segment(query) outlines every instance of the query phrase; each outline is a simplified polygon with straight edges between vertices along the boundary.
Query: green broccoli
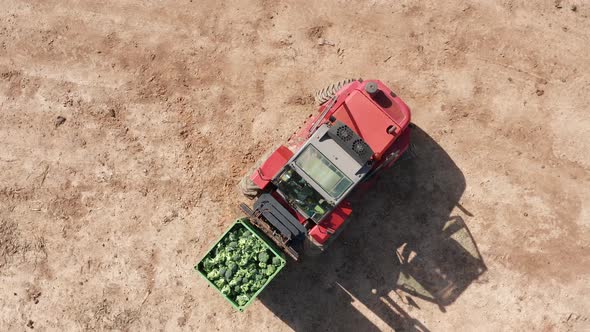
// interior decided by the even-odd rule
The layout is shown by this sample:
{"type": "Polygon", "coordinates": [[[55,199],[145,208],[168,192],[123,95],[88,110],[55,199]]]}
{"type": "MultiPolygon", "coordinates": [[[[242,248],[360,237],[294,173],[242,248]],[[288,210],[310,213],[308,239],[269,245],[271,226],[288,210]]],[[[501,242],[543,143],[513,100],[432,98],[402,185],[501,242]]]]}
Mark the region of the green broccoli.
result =
{"type": "Polygon", "coordinates": [[[279,257],[275,256],[272,259],[272,265],[274,265],[276,267],[280,266],[281,264],[282,266],[282,261],[279,257]]]}
{"type": "Polygon", "coordinates": [[[232,269],[229,269],[229,268],[224,272],[224,276],[226,280],[231,280],[235,273],[234,271],[236,270],[232,269]]]}
{"type": "Polygon", "coordinates": [[[257,245],[258,244],[258,240],[257,239],[253,237],[248,237],[250,238],[246,238],[246,244],[245,242],[246,249],[247,247],[249,251],[253,250],[257,245]]]}
{"type": "Polygon", "coordinates": [[[247,257],[241,257],[239,261],[237,262],[238,266],[244,267],[245,266],[250,262],[248,261],[247,257]]]}
{"type": "Polygon", "coordinates": [[[225,279],[221,278],[218,279],[213,282],[220,290],[225,284],[225,279]]]}
{"type": "Polygon", "coordinates": [[[226,273],[227,269],[225,267],[221,267],[220,269],[219,267],[219,275],[222,277],[224,277],[226,273]]]}
{"type": "Polygon", "coordinates": [[[225,246],[220,243],[216,246],[215,251],[215,257],[216,257],[220,255],[224,254],[225,250],[225,246]]]}
{"type": "Polygon", "coordinates": [[[262,263],[266,263],[269,259],[270,257],[266,251],[265,251],[258,253],[258,261],[262,263]]]}
{"type": "Polygon", "coordinates": [[[233,261],[233,256],[230,251],[226,252],[225,252],[224,256],[224,260],[225,264],[228,264],[233,261]]]}
{"type": "Polygon", "coordinates": [[[224,285],[221,289],[221,293],[225,295],[229,295],[231,293],[231,289],[230,285],[224,285]]]}
{"type": "Polygon", "coordinates": [[[276,270],[275,266],[271,265],[268,265],[266,268],[265,274],[268,276],[271,276],[276,270]]]}
{"type": "Polygon", "coordinates": [[[231,261],[233,262],[237,262],[240,258],[241,257],[239,253],[238,252],[234,252],[232,256],[231,257],[231,261]]]}
{"type": "Polygon", "coordinates": [[[213,263],[218,264],[219,264],[225,261],[226,259],[227,254],[224,251],[216,250],[215,256],[213,258],[213,263]]]}
{"type": "Polygon", "coordinates": [[[203,268],[205,272],[210,272],[214,267],[216,265],[212,258],[208,257],[206,257],[203,261],[203,268]]]}
{"type": "Polygon", "coordinates": [[[284,263],[280,257],[269,251],[268,246],[250,231],[244,227],[237,227],[232,230],[221,240],[213,251],[203,261],[201,266],[207,277],[224,295],[233,300],[242,307],[251,299],[252,295],[263,287],[267,281],[284,263]]]}
{"type": "Polygon", "coordinates": [[[265,282],[264,280],[257,280],[252,283],[251,288],[252,291],[255,291],[263,287],[265,282]]]}
{"type": "Polygon", "coordinates": [[[258,257],[256,256],[258,256],[256,252],[253,250],[251,249],[245,254],[250,260],[255,261],[256,261],[258,257]]]}
{"type": "Polygon", "coordinates": [[[216,280],[220,277],[219,270],[215,269],[212,269],[207,275],[207,279],[212,280],[216,280]]]}
{"type": "Polygon", "coordinates": [[[241,277],[234,277],[229,283],[230,287],[231,285],[232,287],[241,285],[241,284],[243,280],[241,277]]]}
{"type": "Polygon", "coordinates": [[[238,249],[238,243],[234,241],[230,242],[229,242],[226,248],[228,248],[225,250],[229,251],[233,251],[237,249],[238,249]]]}
{"type": "Polygon", "coordinates": [[[250,288],[250,284],[248,283],[240,285],[240,288],[243,293],[244,293],[248,292],[250,288]]]}
{"type": "Polygon", "coordinates": [[[238,245],[240,248],[244,248],[246,246],[247,242],[247,238],[246,238],[243,237],[238,240],[238,245]]]}
{"type": "Polygon", "coordinates": [[[252,270],[248,269],[249,270],[245,270],[244,274],[243,279],[250,280],[257,275],[256,270],[252,270]]]}
{"type": "Polygon", "coordinates": [[[236,297],[236,301],[239,306],[243,306],[249,301],[249,297],[246,295],[245,295],[241,294],[243,295],[239,295],[236,297]]]}

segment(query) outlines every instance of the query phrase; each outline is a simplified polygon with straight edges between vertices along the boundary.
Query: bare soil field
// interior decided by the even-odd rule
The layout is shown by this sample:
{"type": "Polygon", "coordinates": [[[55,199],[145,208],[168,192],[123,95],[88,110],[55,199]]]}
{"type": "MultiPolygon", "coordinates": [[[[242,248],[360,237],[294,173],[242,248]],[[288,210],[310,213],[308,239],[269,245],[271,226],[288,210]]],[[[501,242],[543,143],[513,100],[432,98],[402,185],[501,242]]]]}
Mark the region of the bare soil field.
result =
{"type": "Polygon", "coordinates": [[[0,15],[0,329],[4,331],[44,330],[357,331],[590,331],[590,4],[584,0],[542,1],[278,1],[250,0],[228,1],[55,1],[3,0],[0,15]],[[268,148],[283,142],[317,109],[311,94],[328,84],[347,77],[383,80],[412,108],[417,156],[389,170],[371,192],[353,199],[353,221],[323,256],[289,265],[244,314],[235,311],[193,271],[193,266],[240,214],[236,204],[244,200],[234,188],[241,177],[268,148]]]}

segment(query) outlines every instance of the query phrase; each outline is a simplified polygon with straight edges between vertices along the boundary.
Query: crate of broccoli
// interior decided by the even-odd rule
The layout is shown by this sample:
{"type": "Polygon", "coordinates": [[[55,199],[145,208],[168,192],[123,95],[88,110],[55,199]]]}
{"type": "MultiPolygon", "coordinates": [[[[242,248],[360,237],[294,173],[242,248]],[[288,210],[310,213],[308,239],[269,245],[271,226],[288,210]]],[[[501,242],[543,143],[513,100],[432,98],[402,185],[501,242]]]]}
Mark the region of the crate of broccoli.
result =
{"type": "Polygon", "coordinates": [[[286,261],[282,253],[269,241],[265,240],[264,235],[251,225],[247,218],[237,220],[215,245],[210,249],[202,260],[194,268],[239,311],[243,311],[278,273],[285,266],[286,261]]]}

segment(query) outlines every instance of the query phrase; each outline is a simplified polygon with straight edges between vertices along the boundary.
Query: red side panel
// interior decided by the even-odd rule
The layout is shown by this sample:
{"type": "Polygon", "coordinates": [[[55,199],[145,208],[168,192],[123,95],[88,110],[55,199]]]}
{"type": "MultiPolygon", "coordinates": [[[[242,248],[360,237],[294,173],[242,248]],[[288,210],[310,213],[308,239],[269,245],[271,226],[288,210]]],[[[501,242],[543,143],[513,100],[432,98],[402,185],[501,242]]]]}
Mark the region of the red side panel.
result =
{"type": "Polygon", "coordinates": [[[268,159],[264,162],[260,168],[256,169],[250,177],[251,179],[259,188],[264,189],[266,186],[272,179],[283,167],[293,155],[293,152],[284,146],[280,146],[277,150],[274,151],[268,159]]]}
{"type": "Polygon", "coordinates": [[[321,223],[315,226],[309,231],[309,235],[313,237],[318,243],[322,244],[326,242],[332,234],[336,232],[343,224],[346,219],[351,215],[352,211],[351,204],[347,201],[342,201],[333,211],[331,214],[326,217],[326,219],[322,220],[321,223]]]}
{"type": "Polygon", "coordinates": [[[389,168],[400,158],[402,154],[406,152],[410,144],[410,139],[411,129],[408,127],[398,138],[393,145],[389,148],[388,153],[393,153],[399,151],[396,157],[391,159],[385,167],[389,168]]]}

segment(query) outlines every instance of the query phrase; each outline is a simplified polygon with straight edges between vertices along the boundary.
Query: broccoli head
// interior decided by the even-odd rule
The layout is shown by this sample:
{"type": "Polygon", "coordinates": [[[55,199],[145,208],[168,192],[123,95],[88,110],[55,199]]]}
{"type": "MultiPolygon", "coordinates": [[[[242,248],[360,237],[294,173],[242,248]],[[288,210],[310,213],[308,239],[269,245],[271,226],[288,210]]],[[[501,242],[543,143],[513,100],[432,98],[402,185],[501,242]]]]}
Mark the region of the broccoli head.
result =
{"type": "Polygon", "coordinates": [[[237,262],[238,266],[242,267],[246,266],[249,262],[248,258],[246,257],[241,257],[239,261],[237,262]]]}
{"type": "Polygon", "coordinates": [[[224,285],[221,289],[221,293],[225,295],[229,295],[231,293],[231,289],[230,285],[224,285]]]}
{"type": "Polygon", "coordinates": [[[246,238],[243,237],[238,240],[238,245],[240,248],[244,248],[246,246],[247,242],[247,238],[246,238]]]}
{"type": "Polygon", "coordinates": [[[213,283],[220,289],[224,286],[226,282],[225,283],[225,279],[221,278],[216,280],[213,283]]]}
{"type": "Polygon", "coordinates": [[[203,261],[203,268],[205,272],[210,272],[215,266],[216,265],[212,258],[208,257],[206,257],[203,261]]]}
{"type": "Polygon", "coordinates": [[[229,285],[233,287],[241,285],[242,281],[242,278],[238,277],[234,277],[229,283],[229,285]]]}
{"type": "Polygon", "coordinates": [[[282,261],[279,257],[275,256],[272,259],[272,265],[274,265],[276,267],[280,266],[281,264],[282,266],[282,261]]]}
{"type": "Polygon", "coordinates": [[[267,276],[271,276],[276,270],[275,266],[271,265],[268,265],[266,268],[265,273],[267,276]]]}
{"type": "Polygon", "coordinates": [[[215,269],[214,269],[207,273],[207,279],[212,280],[216,280],[221,277],[220,276],[219,270],[215,269]]]}
{"type": "Polygon", "coordinates": [[[265,251],[258,253],[258,261],[262,263],[266,263],[269,259],[270,257],[266,251],[265,251]]]}
{"type": "Polygon", "coordinates": [[[248,302],[249,298],[247,295],[245,295],[241,294],[243,295],[239,295],[236,297],[236,301],[239,306],[243,306],[244,305],[248,302]]]}
{"type": "Polygon", "coordinates": [[[235,269],[229,269],[229,268],[224,271],[224,276],[226,280],[231,280],[235,273],[235,269]]]}
{"type": "Polygon", "coordinates": [[[251,284],[251,282],[250,282],[240,285],[240,288],[242,293],[246,293],[250,290],[251,284]]]}
{"type": "Polygon", "coordinates": [[[230,261],[232,262],[229,262],[226,266],[228,270],[231,270],[235,272],[238,270],[238,267],[235,261],[230,261]]]}
{"type": "Polygon", "coordinates": [[[255,291],[263,287],[265,282],[264,280],[257,280],[252,283],[251,288],[252,291],[255,291]]]}
{"type": "Polygon", "coordinates": [[[223,275],[224,277],[227,270],[225,267],[221,267],[220,269],[219,267],[219,275],[223,277],[223,275]]]}
{"type": "Polygon", "coordinates": [[[237,249],[238,249],[238,243],[235,241],[231,241],[233,242],[229,242],[226,248],[227,248],[227,251],[233,251],[237,249]]]}

